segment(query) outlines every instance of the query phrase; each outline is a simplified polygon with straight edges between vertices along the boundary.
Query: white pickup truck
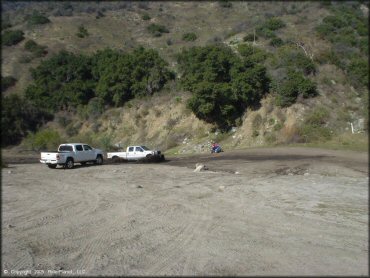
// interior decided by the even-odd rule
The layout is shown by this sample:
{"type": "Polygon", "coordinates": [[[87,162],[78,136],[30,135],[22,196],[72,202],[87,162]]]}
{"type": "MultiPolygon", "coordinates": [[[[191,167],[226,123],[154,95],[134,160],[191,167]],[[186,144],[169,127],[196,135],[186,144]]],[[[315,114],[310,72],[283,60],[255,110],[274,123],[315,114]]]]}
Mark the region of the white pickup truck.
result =
{"type": "Polygon", "coordinates": [[[162,161],[165,159],[163,154],[161,154],[161,151],[155,150],[151,150],[145,146],[141,145],[142,146],[128,146],[126,150],[126,152],[108,152],[107,155],[107,159],[111,159],[115,162],[119,162],[120,160],[129,161],[147,160],[150,161],[162,161]]]}
{"type": "Polygon", "coordinates": [[[61,144],[59,147],[57,152],[41,152],[41,157],[40,162],[46,164],[50,168],[54,169],[59,165],[66,167],[67,169],[71,169],[74,167],[74,163],[80,163],[83,165],[89,162],[93,162],[99,165],[103,164],[103,153],[101,150],[93,148],[86,144],[80,143],[68,143],[66,144],[61,144]]]}

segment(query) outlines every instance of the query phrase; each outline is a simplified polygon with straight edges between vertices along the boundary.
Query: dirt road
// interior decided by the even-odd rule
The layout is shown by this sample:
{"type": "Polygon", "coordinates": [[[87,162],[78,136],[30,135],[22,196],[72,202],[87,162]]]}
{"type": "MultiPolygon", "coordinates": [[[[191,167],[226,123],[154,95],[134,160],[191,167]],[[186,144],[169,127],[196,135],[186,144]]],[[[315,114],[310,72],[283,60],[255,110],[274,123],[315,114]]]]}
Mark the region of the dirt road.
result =
{"type": "Polygon", "coordinates": [[[20,275],[21,271],[30,271],[33,276],[38,269],[46,275],[181,275],[368,275],[368,157],[366,153],[297,148],[275,148],[271,149],[255,149],[177,158],[170,158],[168,162],[157,164],[142,164],[130,163],[80,167],[70,170],[58,169],[52,170],[40,164],[13,164],[2,170],[2,269],[15,276],[20,275]],[[193,173],[196,162],[202,162],[208,166],[209,171],[193,173]]]}

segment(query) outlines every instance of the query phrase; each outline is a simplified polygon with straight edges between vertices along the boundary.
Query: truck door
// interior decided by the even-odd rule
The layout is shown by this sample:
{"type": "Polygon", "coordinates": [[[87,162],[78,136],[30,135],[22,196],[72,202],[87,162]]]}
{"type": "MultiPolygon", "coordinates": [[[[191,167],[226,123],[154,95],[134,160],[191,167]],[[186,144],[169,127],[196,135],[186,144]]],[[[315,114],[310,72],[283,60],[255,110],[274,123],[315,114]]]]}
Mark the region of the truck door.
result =
{"type": "Polygon", "coordinates": [[[95,159],[96,157],[95,158],[95,153],[92,148],[88,145],[83,145],[84,151],[84,155],[85,157],[83,158],[90,161],[95,159]]]}
{"type": "Polygon", "coordinates": [[[126,154],[127,155],[127,159],[130,160],[135,159],[135,151],[134,147],[129,147],[126,154]]]}
{"type": "Polygon", "coordinates": [[[83,152],[83,148],[82,145],[75,145],[76,152],[75,161],[76,162],[85,161],[86,159],[86,155],[84,151],[83,152]]]}
{"type": "Polygon", "coordinates": [[[141,159],[145,157],[144,152],[144,150],[140,147],[135,147],[135,159],[141,159]]]}

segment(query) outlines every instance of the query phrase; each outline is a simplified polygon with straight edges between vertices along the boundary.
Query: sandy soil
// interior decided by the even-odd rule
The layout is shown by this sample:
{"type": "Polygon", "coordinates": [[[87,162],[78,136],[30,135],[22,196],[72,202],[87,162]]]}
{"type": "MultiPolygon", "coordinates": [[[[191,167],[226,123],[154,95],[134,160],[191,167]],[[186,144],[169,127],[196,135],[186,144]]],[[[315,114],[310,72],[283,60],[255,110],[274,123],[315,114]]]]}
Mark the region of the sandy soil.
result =
{"type": "Polygon", "coordinates": [[[72,170],[57,169],[52,170],[41,164],[13,164],[2,170],[2,272],[16,276],[30,270],[31,275],[119,275],[368,275],[368,155],[364,153],[296,148],[272,148],[209,154],[170,159],[166,163],[152,164],[131,163],[78,167],[72,170]],[[210,170],[198,173],[193,172],[196,162],[203,162],[210,170]]]}

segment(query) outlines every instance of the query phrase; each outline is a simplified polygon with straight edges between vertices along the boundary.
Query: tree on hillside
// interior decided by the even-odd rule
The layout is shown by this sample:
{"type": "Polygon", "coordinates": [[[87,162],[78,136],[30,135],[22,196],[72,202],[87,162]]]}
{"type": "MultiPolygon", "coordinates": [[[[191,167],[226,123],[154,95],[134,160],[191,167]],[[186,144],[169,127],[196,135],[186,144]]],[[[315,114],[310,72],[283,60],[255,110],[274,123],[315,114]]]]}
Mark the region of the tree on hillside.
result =
{"type": "Polygon", "coordinates": [[[65,51],[61,51],[61,52],[49,59],[41,62],[41,64],[35,69],[31,69],[31,74],[35,82],[28,87],[25,93],[27,98],[32,100],[41,107],[45,107],[57,110],[63,107],[76,106],[80,104],[86,104],[90,98],[94,97],[94,91],[95,83],[92,78],[91,67],[91,60],[89,57],[82,55],[78,55],[65,51]]]}
{"type": "Polygon", "coordinates": [[[52,115],[40,108],[32,102],[29,101],[15,94],[10,95],[2,98],[1,120],[2,132],[2,145],[5,146],[19,143],[22,138],[26,135],[28,131],[34,131],[38,128],[45,122],[52,119],[52,115]]]}
{"type": "Polygon", "coordinates": [[[242,115],[247,107],[252,107],[258,104],[263,95],[268,91],[269,85],[269,80],[266,75],[266,70],[264,66],[256,62],[247,55],[241,58],[234,53],[230,48],[218,45],[202,47],[194,47],[184,50],[178,55],[177,59],[182,76],[180,81],[184,89],[191,91],[193,95],[190,99],[188,105],[198,118],[205,120],[207,122],[216,123],[221,129],[226,129],[233,125],[236,119],[242,115]]]}

